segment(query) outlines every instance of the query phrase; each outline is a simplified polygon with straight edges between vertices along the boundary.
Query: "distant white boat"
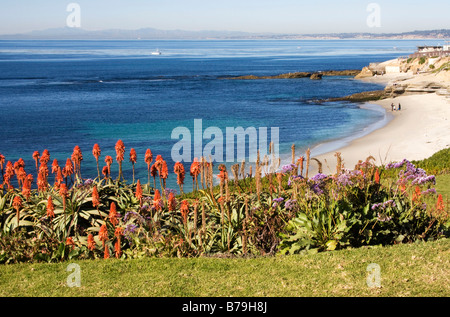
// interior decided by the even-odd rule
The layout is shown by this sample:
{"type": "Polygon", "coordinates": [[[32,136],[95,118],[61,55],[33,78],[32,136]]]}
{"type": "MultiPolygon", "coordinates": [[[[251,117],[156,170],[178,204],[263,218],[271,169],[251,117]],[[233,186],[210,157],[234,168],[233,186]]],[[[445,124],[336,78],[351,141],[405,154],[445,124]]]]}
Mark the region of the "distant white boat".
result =
{"type": "Polygon", "coordinates": [[[161,51],[160,53],[159,49],[155,50],[157,51],[153,51],[152,50],[151,55],[161,55],[161,51]]]}

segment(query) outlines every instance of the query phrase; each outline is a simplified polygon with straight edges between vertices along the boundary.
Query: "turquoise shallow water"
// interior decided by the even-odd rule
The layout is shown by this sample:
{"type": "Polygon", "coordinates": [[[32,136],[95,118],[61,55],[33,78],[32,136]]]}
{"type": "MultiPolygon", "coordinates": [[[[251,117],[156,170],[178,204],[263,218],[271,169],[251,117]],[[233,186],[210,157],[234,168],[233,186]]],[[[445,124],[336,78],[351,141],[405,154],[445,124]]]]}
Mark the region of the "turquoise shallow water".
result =
{"type": "MultiPolygon", "coordinates": [[[[262,41],[0,41],[0,153],[13,162],[20,158],[24,159],[29,172],[33,171],[32,152],[49,149],[52,161],[55,157],[61,164],[70,156],[75,145],[79,145],[84,155],[82,170],[84,177],[96,177],[96,163],[91,153],[94,143],[98,143],[102,149],[102,159],[107,155],[115,157],[114,146],[118,139],[122,139],[126,147],[124,170],[126,178],[131,180],[131,165],[127,159],[130,148],[135,148],[138,154],[137,177],[147,180],[147,171],[144,159],[145,149],[150,148],[155,156],[161,154],[169,163],[169,172],[174,171],[171,150],[178,140],[170,137],[176,127],[185,127],[193,132],[194,119],[202,119],[203,129],[216,126],[225,133],[226,127],[279,127],[280,154],[289,153],[291,145],[295,143],[300,153],[308,147],[333,140],[341,140],[363,133],[367,127],[383,120],[385,114],[353,104],[341,102],[318,104],[313,100],[341,96],[368,90],[381,89],[379,85],[364,83],[345,77],[327,77],[317,82],[307,78],[291,80],[229,80],[227,77],[245,75],[274,75],[286,72],[355,69],[360,69],[370,63],[408,55],[421,43],[417,41],[262,41]],[[157,48],[163,54],[155,57],[149,53],[157,48]]],[[[169,186],[176,188],[174,174],[168,180],[169,186]]],[[[117,163],[111,173],[117,173],[117,163]]]]}

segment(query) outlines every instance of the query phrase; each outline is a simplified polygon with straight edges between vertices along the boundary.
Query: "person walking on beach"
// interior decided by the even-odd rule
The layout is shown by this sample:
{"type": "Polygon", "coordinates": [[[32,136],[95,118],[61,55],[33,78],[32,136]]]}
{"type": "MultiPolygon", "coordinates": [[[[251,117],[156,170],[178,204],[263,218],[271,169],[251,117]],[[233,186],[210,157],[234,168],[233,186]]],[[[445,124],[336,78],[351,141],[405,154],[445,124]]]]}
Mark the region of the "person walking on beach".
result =
{"type": "Polygon", "coordinates": [[[398,111],[402,110],[401,109],[401,104],[399,103],[398,107],[398,111]]]}
{"type": "Polygon", "coordinates": [[[391,111],[394,111],[394,104],[392,102],[391,107],[391,111]]]}

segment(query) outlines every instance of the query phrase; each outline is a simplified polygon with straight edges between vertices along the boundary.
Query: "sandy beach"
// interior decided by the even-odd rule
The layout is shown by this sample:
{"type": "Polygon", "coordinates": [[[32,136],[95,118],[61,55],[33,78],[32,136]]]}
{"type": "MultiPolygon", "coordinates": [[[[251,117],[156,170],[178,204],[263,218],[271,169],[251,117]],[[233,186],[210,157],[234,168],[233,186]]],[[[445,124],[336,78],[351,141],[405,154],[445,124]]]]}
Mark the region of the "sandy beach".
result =
{"type": "MultiPolygon", "coordinates": [[[[359,160],[364,160],[370,156],[374,156],[376,165],[380,165],[395,161],[400,161],[405,158],[409,160],[417,160],[429,157],[439,150],[450,147],[450,97],[433,93],[416,94],[400,96],[379,101],[373,103],[382,106],[386,111],[387,124],[380,128],[358,139],[352,141],[342,148],[328,153],[316,155],[314,153],[315,149],[311,149],[313,155],[323,163],[323,173],[334,173],[336,161],[335,153],[340,152],[343,159],[345,168],[352,169],[359,160]],[[401,103],[401,111],[391,111],[392,102],[396,106],[401,103]]],[[[431,80],[424,75],[413,76],[404,74],[374,77],[361,80],[387,84],[391,84],[397,80],[409,80],[413,82],[421,82],[431,80]]]]}

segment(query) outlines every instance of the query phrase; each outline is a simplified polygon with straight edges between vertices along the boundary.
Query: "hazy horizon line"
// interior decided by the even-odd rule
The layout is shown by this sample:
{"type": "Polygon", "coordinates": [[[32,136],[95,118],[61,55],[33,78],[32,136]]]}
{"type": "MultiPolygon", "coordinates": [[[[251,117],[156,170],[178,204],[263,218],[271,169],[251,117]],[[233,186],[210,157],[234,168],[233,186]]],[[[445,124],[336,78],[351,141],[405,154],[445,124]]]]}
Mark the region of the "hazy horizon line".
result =
{"type": "Polygon", "coordinates": [[[417,32],[449,31],[450,33],[450,28],[424,29],[417,29],[408,31],[374,32],[349,31],[339,32],[310,32],[306,33],[290,32],[253,32],[240,30],[214,29],[209,29],[193,30],[177,28],[173,29],[162,29],[155,27],[147,26],[149,27],[131,28],[115,28],[93,29],[89,29],[78,27],[74,27],[62,26],[60,27],[56,27],[40,29],[36,29],[28,31],[23,32],[9,33],[0,33],[0,35],[19,35],[27,34],[35,32],[42,32],[54,30],[79,30],[91,32],[100,32],[117,30],[118,31],[136,31],[149,29],[153,30],[162,31],[179,31],[196,33],[201,32],[220,32],[235,33],[258,34],[264,34],[281,35],[285,34],[306,35],[336,34],[405,34],[417,32]]]}

